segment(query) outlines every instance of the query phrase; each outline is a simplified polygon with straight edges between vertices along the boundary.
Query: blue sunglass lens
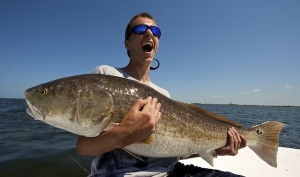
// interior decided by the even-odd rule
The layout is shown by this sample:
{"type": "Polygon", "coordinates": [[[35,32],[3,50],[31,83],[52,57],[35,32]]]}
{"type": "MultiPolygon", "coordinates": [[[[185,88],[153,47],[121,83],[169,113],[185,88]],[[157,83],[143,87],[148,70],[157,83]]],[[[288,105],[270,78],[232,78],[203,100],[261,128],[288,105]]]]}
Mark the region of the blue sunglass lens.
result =
{"type": "Polygon", "coordinates": [[[153,35],[157,36],[159,39],[161,35],[160,29],[158,27],[154,26],[140,25],[135,26],[132,30],[134,33],[139,34],[144,34],[147,30],[149,27],[151,31],[152,31],[153,35]]]}
{"type": "Polygon", "coordinates": [[[155,26],[151,26],[150,28],[153,34],[156,36],[160,37],[161,36],[161,32],[159,28],[155,26]]]}
{"type": "Polygon", "coordinates": [[[148,28],[148,26],[144,25],[138,25],[133,28],[133,32],[137,34],[142,34],[146,32],[148,28]]]}

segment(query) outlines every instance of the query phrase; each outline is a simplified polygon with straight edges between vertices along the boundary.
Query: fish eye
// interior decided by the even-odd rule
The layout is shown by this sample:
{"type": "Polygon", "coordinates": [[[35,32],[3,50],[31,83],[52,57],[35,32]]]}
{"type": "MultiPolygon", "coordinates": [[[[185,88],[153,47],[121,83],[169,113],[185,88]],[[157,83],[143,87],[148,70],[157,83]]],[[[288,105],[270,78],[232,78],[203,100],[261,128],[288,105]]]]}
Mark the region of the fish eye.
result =
{"type": "Polygon", "coordinates": [[[43,89],[39,92],[43,95],[47,94],[48,90],[47,89],[43,89]]]}

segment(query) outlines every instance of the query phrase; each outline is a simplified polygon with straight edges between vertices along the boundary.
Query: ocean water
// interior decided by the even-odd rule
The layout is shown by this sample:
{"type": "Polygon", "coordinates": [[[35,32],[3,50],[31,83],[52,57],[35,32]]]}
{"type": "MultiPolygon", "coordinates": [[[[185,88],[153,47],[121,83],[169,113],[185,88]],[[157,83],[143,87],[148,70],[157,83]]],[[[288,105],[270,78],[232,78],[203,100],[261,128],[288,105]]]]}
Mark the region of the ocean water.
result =
{"type": "MultiPolygon", "coordinates": [[[[19,177],[23,176],[38,177],[63,177],[68,176],[77,177],[82,177],[87,176],[90,169],[90,164],[93,157],[82,157],[76,154],[75,148],[77,139],[76,135],[54,128],[39,121],[36,121],[28,115],[25,110],[27,106],[24,99],[0,99],[0,177],[19,177]]],[[[262,106],[217,105],[200,104],[200,106],[206,109],[225,116],[229,118],[237,121],[246,127],[250,127],[254,125],[259,124],[265,121],[276,120],[288,124],[281,133],[280,146],[300,149],[300,107],[284,107],[262,106]]]]}

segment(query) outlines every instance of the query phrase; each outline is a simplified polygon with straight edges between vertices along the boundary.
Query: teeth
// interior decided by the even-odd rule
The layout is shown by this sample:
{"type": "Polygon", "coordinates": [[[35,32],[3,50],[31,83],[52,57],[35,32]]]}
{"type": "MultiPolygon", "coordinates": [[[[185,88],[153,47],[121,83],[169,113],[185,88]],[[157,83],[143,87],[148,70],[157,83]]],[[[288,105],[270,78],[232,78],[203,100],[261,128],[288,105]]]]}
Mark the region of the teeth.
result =
{"type": "Polygon", "coordinates": [[[144,42],[143,47],[148,46],[152,46],[154,45],[150,42],[146,42],[148,43],[145,43],[144,42]]]}
{"type": "Polygon", "coordinates": [[[148,52],[151,52],[153,48],[153,43],[149,42],[147,42],[143,44],[142,48],[148,52]]]}

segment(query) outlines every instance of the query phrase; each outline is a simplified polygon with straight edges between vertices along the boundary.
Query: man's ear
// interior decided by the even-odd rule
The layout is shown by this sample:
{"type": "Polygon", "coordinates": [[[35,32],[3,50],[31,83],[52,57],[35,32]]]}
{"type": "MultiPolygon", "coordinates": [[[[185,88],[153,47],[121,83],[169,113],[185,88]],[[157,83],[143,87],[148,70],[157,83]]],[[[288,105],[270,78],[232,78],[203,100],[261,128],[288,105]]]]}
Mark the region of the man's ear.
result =
{"type": "Polygon", "coordinates": [[[127,40],[125,40],[124,43],[126,49],[129,50],[130,48],[129,41],[127,40]]]}
{"type": "Polygon", "coordinates": [[[127,53],[128,57],[130,57],[130,53],[129,49],[130,49],[129,41],[127,40],[125,40],[124,43],[126,50],[127,48],[127,53]]]}

